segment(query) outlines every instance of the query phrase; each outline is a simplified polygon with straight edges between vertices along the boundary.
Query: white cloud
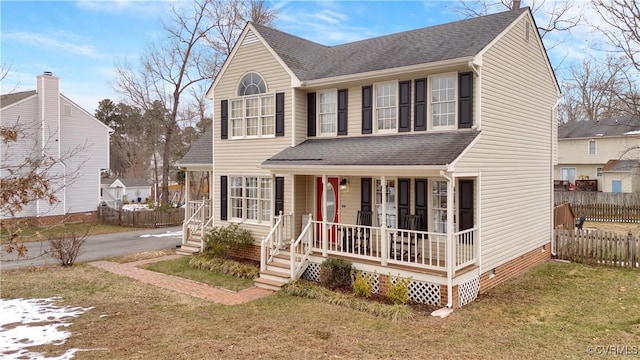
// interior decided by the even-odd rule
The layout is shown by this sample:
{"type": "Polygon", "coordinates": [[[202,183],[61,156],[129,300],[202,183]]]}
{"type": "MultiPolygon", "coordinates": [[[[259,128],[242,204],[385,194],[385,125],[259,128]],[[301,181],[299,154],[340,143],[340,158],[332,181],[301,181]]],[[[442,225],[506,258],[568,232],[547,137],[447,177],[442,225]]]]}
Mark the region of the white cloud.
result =
{"type": "Polygon", "coordinates": [[[55,32],[51,35],[39,33],[25,32],[6,32],[2,34],[3,41],[15,41],[25,45],[43,49],[47,49],[53,51],[60,51],[72,54],[84,56],[92,58],[100,58],[101,54],[96,49],[93,45],[86,44],[87,40],[78,35],[63,31],[55,32]]]}
{"type": "Polygon", "coordinates": [[[169,5],[173,2],[175,3],[179,1],[147,0],[112,0],[108,1],[100,0],[77,0],[76,3],[80,9],[111,14],[124,14],[145,17],[156,17],[166,12],[169,5]]]}

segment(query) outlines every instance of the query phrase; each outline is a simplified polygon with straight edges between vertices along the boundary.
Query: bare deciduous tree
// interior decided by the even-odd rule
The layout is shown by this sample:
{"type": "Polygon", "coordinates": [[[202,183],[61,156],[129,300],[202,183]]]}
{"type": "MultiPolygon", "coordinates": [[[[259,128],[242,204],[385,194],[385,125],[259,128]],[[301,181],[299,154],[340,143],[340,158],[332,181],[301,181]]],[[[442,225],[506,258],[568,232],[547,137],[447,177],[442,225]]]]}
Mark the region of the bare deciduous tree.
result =
{"type": "Polygon", "coordinates": [[[637,81],[640,77],[640,3],[636,0],[591,0],[603,23],[594,26],[607,38],[611,51],[621,59],[617,64],[625,79],[627,90],[619,94],[620,99],[625,103],[627,110],[636,116],[640,116],[640,85],[637,81]]]}
{"type": "Polygon", "coordinates": [[[580,66],[570,66],[570,78],[563,86],[564,97],[560,109],[561,122],[586,121],[597,121],[598,119],[618,116],[625,113],[625,106],[620,100],[619,94],[625,93],[625,86],[624,79],[615,59],[609,56],[603,64],[592,58],[584,60],[580,66]]]}
{"type": "MultiPolygon", "coordinates": [[[[153,119],[161,131],[162,145],[161,157],[162,167],[162,180],[161,202],[168,203],[168,183],[170,179],[169,172],[174,160],[172,153],[177,126],[181,121],[180,116],[185,113],[181,110],[187,106],[190,89],[200,82],[213,80],[230,52],[246,20],[255,18],[259,21],[271,21],[275,15],[274,11],[267,8],[265,1],[257,0],[248,3],[237,0],[226,1],[212,0],[196,0],[188,7],[172,6],[170,20],[163,25],[166,35],[164,42],[150,45],[141,57],[139,69],[125,62],[117,65],[116,90],[126,97],[128,101],[142,109],[146,114],[153,104],[158,102],[168,111],[153,119]]],[[[195,98],[203,97],[205,92],[201,91],[195,98]]]]}

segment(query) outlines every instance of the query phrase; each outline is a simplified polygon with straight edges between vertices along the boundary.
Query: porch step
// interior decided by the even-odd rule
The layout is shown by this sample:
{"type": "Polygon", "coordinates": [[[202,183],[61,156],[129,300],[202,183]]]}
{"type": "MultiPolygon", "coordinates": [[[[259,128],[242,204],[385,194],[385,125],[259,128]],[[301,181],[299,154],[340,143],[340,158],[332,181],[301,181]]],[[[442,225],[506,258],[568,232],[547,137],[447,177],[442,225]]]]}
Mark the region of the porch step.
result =
{"type": "Polygon", "coordinates": [[[290,264],[289,253],[284,254],[279,254],[275,255],[271,263],[267,264],[266,269],[260,272],[260,277],[254,280],[254,284],[258,287],[276,291],[278,290],[287,283],[291,281],[290,272],[290,264]]]}
{"type": "Polygon", "coordinates": [[[187,244],[182,244],[180,248],[176,248],[175,253],[179,255],[192,255],[195,253],[199,253],[201,248],[201,244],[199,240],[195,241],[196,240],[189,240],[185,243],[187,244]]]}

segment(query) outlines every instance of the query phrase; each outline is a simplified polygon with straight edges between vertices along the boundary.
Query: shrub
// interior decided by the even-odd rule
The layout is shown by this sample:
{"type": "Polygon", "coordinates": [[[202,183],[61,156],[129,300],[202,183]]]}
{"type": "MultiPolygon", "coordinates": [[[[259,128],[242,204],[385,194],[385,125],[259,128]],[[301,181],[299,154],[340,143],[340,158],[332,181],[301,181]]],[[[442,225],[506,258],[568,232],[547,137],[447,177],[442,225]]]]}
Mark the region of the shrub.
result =
{"type": "Polygon", "coordinates": [[[76,231],[72,231],[59,234],[53,235],[49,241],[50,243],[50,252],[51,256],[60,262],[64,266],[72,266],[79,255],[83,252],[82,248],[88,236],[89,228],[82,233],[76,231]]]}
{"type": "Polygon", "coordinates": [[[360,271],[353,271],[351,274],[352,283],[351,284],[355,295],[361,297],[367,298],[371,296],[373,292],[373,288],[376,278],[376,274],[366,274],[360,271]]]}
{"type": "Polygon", "coordinates": [[[327,287],[332,289],[346,287],[350,287],[351,279],[352,263],[343,259],[329,258],[320,265],[320,283],[327,287]]]}
{"type": "Polygon", "coordinates": [[[226,259],[211,257],[204,255],[193,255],[189,261],[189,265],[195,268],[205,270],[231,275],[240,278],[244,278],[253,279],[257,278],[259,274],[259,270],[256,266],[248,265],[235,261],[226,259]]]}
{"type": "Polygon", "coordinates": [[[389,285],[386,296],[393,304],[398,305],[404,305],[408,303],[409,297],[409,285],[411,281],[411,278],[404,279],[399,277],[399,276],[395,278],[395,282],[391,280],[393,279],[389,273],[389,285]]]}
{"type": "Polygon", "coordinates": [[[249,230],[242,229],[241,230],[237,224],[231,224],[225,227],[216,227],[206,233],[204,238],[205,244],[204,253],[214,257],[225,258],[229,258],[230,251],[239,249],[251,245],[254,240],[252,235],[249,230]]]}

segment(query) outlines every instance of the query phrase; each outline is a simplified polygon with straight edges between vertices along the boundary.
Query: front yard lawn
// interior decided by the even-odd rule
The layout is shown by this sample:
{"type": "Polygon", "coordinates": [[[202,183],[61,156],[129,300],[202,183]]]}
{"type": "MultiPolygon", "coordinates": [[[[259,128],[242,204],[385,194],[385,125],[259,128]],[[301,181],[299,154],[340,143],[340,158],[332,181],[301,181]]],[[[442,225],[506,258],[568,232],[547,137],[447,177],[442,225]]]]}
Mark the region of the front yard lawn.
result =
{"type": "Polygon", "coordinates": [[[54,357],[60,347],[86,349],[75,354],[77,359],[150,358],[215,359],[297,359],[308,358],[363,359],[396,358],[415,359],[438,358],[487,359],[533,358],[538,359],[583,358],[611,346],[625,347],[630,355],[640,348],[640,271],[549,262],[487,292],[472,303],[443,319],[420,313],[412,320],[396,322],[355,310],[310,299],[290,296],[280,292],[259,300],[234,306],[219,305],[186,295],[148,285],[85,265],[70,268],[54,267],[39,271],[3,271],[0,284],[2,298],[42,298],[61,296],[65,305],[95,308],[74,319],[67,329],[72,335],[65,344],[40,346],[33,349],[54,357]]]}

